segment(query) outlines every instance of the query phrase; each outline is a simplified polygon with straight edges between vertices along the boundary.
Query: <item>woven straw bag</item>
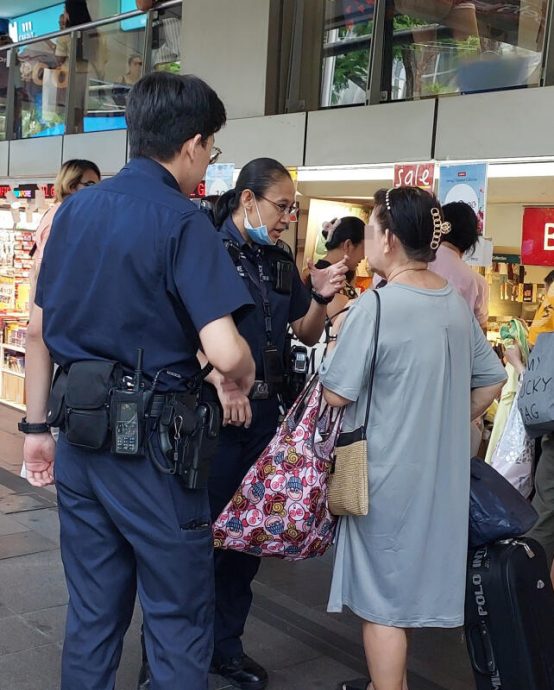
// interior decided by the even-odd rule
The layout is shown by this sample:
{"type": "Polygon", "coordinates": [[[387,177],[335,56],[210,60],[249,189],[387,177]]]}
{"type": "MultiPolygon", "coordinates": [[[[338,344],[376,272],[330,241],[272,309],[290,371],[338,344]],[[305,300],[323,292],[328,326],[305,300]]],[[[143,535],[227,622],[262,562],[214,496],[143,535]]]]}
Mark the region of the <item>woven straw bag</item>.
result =
{"type": "Polygon", "coordinates": [[[328,481],[328,503],[330,511],[333,515],[367,515],[369,507],[368,484],[368,458],[366,433],[369,417],[379,336],[381,304],[379,294],[374,292],[377,302],[373,350],[369,376],[368,397],[364,424],[353,431],[340,433],[335,447],[334,467],[328,481]]]}

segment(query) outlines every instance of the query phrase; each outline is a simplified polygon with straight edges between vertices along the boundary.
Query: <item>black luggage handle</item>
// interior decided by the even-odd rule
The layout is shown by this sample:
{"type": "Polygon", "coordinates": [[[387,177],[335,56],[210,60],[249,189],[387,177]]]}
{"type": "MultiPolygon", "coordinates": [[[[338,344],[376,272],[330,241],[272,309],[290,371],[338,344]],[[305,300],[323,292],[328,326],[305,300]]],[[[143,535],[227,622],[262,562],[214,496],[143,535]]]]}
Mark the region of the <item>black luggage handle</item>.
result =
{"type": "Polygon", "coordinates": [[[497,670],[493,647],[487,625],[483,620],[477,624],[473,625],[467,629],[467,641],[471,662],[474,669],[479,673],[485,675],[493,675],[497,670]],[[473,632],[477,634],[481,649],[483,653],[485,664],[481,664],[477,652],[476,643],[473,636],[473,632]]]}

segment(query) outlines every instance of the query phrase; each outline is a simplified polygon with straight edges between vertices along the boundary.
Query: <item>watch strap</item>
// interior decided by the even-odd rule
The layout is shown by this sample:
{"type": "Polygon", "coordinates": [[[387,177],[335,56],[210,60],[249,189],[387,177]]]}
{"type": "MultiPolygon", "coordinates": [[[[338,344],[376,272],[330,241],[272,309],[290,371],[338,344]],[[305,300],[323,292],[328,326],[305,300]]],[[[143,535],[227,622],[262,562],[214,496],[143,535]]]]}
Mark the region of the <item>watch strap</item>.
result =
{"type": "Polygon", "coordinates": [[[46,422],[36,423],[28,423],[25,416],[18,424],[18,430],[25,434],[33,434],[46,433],[50,431],[50,426],[46,422]]]}

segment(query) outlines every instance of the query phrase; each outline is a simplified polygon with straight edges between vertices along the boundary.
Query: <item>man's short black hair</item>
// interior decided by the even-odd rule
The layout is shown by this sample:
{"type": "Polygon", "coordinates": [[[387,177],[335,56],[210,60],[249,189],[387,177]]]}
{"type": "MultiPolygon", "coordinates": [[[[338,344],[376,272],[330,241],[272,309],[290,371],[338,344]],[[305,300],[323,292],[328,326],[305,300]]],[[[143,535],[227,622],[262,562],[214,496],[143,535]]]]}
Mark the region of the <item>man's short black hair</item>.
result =
{"type": "Polygon", "coordinates": [[[164,72],[153,72],[140,79],[131,89],[127,104],[126,112],[131,158],[144,157],[153,158],[163,162],[169,162],[178,154],[185,142],[199,133],[204,141],[222,128],[226,121],[225,107],[213,89],[202,80],[192,75],[180,75],[164,72]]]}
{"type": "Polygon", "coordinates": [[[478,220],[477,216],[472,208],[469,204],[460,201],[448,203],[442,207],[445,221],[449,222],[452,230],[441,239],[445,242],[449,242],[463,253],[474,249],[479,239],[478,224],[478,220]]]}

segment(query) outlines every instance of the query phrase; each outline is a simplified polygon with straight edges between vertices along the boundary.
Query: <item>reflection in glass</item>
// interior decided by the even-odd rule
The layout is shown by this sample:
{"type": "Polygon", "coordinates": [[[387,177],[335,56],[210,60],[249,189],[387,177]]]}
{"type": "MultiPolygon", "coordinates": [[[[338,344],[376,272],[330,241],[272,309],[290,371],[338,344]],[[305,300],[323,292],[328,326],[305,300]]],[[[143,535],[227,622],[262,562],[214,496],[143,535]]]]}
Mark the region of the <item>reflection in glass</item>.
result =
{"type": "Polygon", "coordinates": [[[23,138],[64,134],[65,129],[65,114],[68,80],[67,65],[61,64],[56,53],[57,45],[54,40],[43,40],[17,48],[17,59],[15,79],[15,138],[23,138]]]}
{"type": "Polygon", "coordinates": [[[168,71],[174,73],[180,73],[181,31],[181,6],[160,10],[157,14],[152,23],[151,65],[153,70],[160,71],[168,71]]]}
{"type": "Polygon", "coordinates": [[[143,74],[144,29],[140,28],[130,30],[123,26],[123,22],[116,22],[83,33],[83,56],[88,58],[83,81],[80,85],[79,101],[75,101],[76,113],[75,123],[77,130],[86,132],[119,129],[125,128],[125,109],[128,92],[143,74]],[[83,110],[83,117],[79,119],[79,108],[83,110]]]}
{"type": "Polygon", "coordinates": [[[347,0],[326,0],[325,23],[323,41],[323,56],[321,102],[322,107],[365,103],[368,77],[370,43],[373,26],[374,0],[358,0],[354,2],[347,0]]]}
{"type": "Polygon", "coordinates": [[[547,0],[515,0],[499,3],[494,0],[387,0],[387,15],[385,33],[385,62],[382,91],[384,100],[412,99],[451,93],[469,93],[539,85],[547,6],[547,0]]]}

